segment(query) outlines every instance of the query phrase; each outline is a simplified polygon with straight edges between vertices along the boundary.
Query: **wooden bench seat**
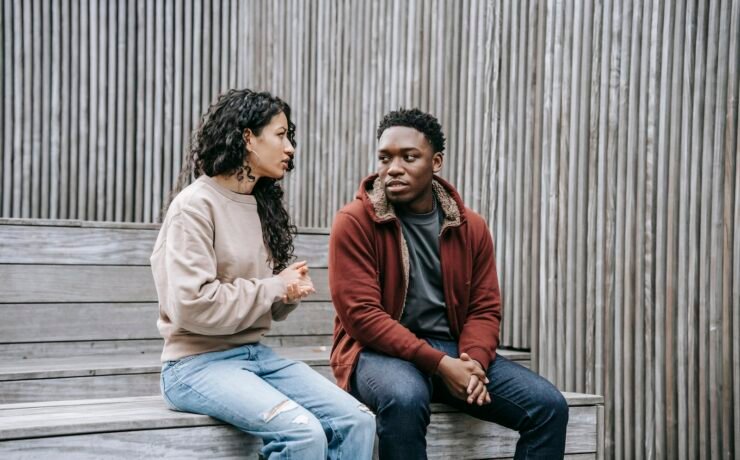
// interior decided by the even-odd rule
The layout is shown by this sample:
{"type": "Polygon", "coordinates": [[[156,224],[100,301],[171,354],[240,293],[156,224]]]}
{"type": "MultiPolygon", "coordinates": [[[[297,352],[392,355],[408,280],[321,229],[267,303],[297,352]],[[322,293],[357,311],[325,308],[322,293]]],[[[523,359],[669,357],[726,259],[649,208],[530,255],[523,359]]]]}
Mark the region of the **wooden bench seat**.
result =
{"type": "MultiPolygon", "coordinates": [[[[121,458],[144,457],[173,458],[240,458],[258,451],[262,442],[208,417],[167,410],[159,394],[161,339],[156,328],[157,300],[148,260],[159,228],[149,224],[121,224],[23,219],[0,219],[0,278],[5,282],[0,304],[0,410],[0,458],[121,458]]],[[[304,361],[331,380],[328,359],[334,315],[328,288],[327,269],[328,233],[324,230],[302,230],[296,241],[296,254],[308,261],[317,291],[283,322],[276,323],[264,340],[283,356],[304,361]]],[[[434,405],[428,439],[431,458],[510,458],[519,434],[493,424],[478,421],[443,405],[434,405]]],[[[598,458],[602,449],[603,399],[599,396],[564,393],[571,407],[567,446],[568,458],[598,458]]],[[[501,354],[529,366],[529,352],[501,350],[501,354]]]]}
{"type": "MultiPolygon", "coordinates": [[[[110,399],[4,405],[0,407],[0,457],[6,458],[26,455],[37,458],[67,452],[81,458],[123,458],[164,456],[170,458],[190,457],[199,452],[208,452],[208,457],[246,456],[257,452],[262,442],[210,417],[168,410],[160,396],[148,396],[110,399]]],[[[481,422],[441,404],[434,404],[432,422],[427,436],[430,456],[440,458],[505,458],[513,456],[518,433],[491,423],[481,422]]],[[[595,458],[595,452],[600,441],[596,427],[602,397],[572,393],[564,393],[571,409],[566,451],[572,458],[595,458]]]]}

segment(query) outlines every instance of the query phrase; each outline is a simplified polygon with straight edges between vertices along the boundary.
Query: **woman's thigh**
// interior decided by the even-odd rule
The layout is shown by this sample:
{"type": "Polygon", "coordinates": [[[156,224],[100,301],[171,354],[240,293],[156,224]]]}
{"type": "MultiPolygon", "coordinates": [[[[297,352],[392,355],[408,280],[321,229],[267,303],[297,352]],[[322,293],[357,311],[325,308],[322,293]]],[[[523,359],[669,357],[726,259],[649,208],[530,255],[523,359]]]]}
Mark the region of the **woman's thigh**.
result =
{"type": "Polygon", "coordinates": [[[281,432],[295,428],[296,423],[303,425],[319,423],[314,416],[306,409],[259,376],[254,362],[246,359],[214,359],[197,358],[165,367],[162,376],[162,383],[164,395],[167,401],[178,410],[208,415],[233,425],[242,430],[262,437],[276,435],[281,432]]]}
{"type": "Polygon", "coordinates": [[[268,347],[260,346],[259,359],[261,370],[261,376],[273,387],[313,413],[316,417],[323,421],[341,418],[347,416],[357,416],[360,412],[372,417],[368,409],[351,395],[301,361],[293,361],[279,357],[268,347]]]}

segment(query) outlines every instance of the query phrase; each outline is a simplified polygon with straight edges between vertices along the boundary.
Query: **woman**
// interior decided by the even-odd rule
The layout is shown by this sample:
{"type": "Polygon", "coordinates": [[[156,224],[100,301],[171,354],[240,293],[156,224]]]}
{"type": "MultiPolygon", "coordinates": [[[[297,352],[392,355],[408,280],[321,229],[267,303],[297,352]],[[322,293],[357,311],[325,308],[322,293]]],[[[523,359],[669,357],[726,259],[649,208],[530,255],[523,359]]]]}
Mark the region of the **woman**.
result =
{"type": "Polygon", "coordinates": [[[175,196],[168,208],[151,259],[160,307],[158,327],[165,340],[161,384],[165,401],[174,409],[210,415],[264,440],[262,455],[266,458],[371,458],[375,432],[374,417],[356,400],[303,363],[279,358],[270,348],[258,342],[274,320],[283,320],[313,288],[305,262],[292,263],[294,230],[282,201],[283,192],[278,182],[293,167],[295,125],[290,121],[290,107],[276,96],[246,90],[232,90],[221,96],[209,109],[193,139],[189,160],[180,176],[180,184],[193,173],[197,179],[175,196]]]}

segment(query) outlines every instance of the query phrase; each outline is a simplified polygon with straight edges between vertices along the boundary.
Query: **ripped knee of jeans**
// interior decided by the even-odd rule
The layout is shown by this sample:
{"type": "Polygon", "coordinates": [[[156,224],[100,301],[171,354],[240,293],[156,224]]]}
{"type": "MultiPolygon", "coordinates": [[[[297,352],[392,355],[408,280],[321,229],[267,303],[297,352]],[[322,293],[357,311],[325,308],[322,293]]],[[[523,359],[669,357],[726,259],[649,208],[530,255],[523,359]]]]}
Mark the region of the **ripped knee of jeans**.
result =
{"type": "Polygon", "coordinates": [[[278,415],[284,412],[287,412],[295,409],[299,407],[298,404],[291,400],[285,400],[275,406],[271,409],[261,414],[262,418],[265,423],[268,423],[278,415]]]}
{"type": "Polygon", "coordinates": [[[369,414],[374,417],[375,417],[375,415],[371,409],[369,408],[364,404],[361,403],[358,405],[358,409],[362,412],[369,414]]]}

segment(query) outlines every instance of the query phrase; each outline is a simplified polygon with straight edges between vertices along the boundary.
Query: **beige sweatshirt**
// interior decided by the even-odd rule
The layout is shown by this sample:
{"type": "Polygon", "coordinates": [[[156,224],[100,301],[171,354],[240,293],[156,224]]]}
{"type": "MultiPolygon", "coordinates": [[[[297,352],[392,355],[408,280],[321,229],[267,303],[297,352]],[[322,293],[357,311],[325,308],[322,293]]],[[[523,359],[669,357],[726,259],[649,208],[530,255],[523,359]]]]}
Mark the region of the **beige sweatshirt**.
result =
{"type": "Polygon", "coordinates": [[[175,360],[194,354],[227,349],[258,341],[269,330],[271,319],[282,320],[298,305],[280,302],[287,289],[281,278],[272,275],[254,196],[235,193],[206,176],[202,176],[178,194],[171,204],[159,233],[151,259],[151,264],[159,301],[159,313],[158,328],[165,341],[161,361],[175,360]]]}

